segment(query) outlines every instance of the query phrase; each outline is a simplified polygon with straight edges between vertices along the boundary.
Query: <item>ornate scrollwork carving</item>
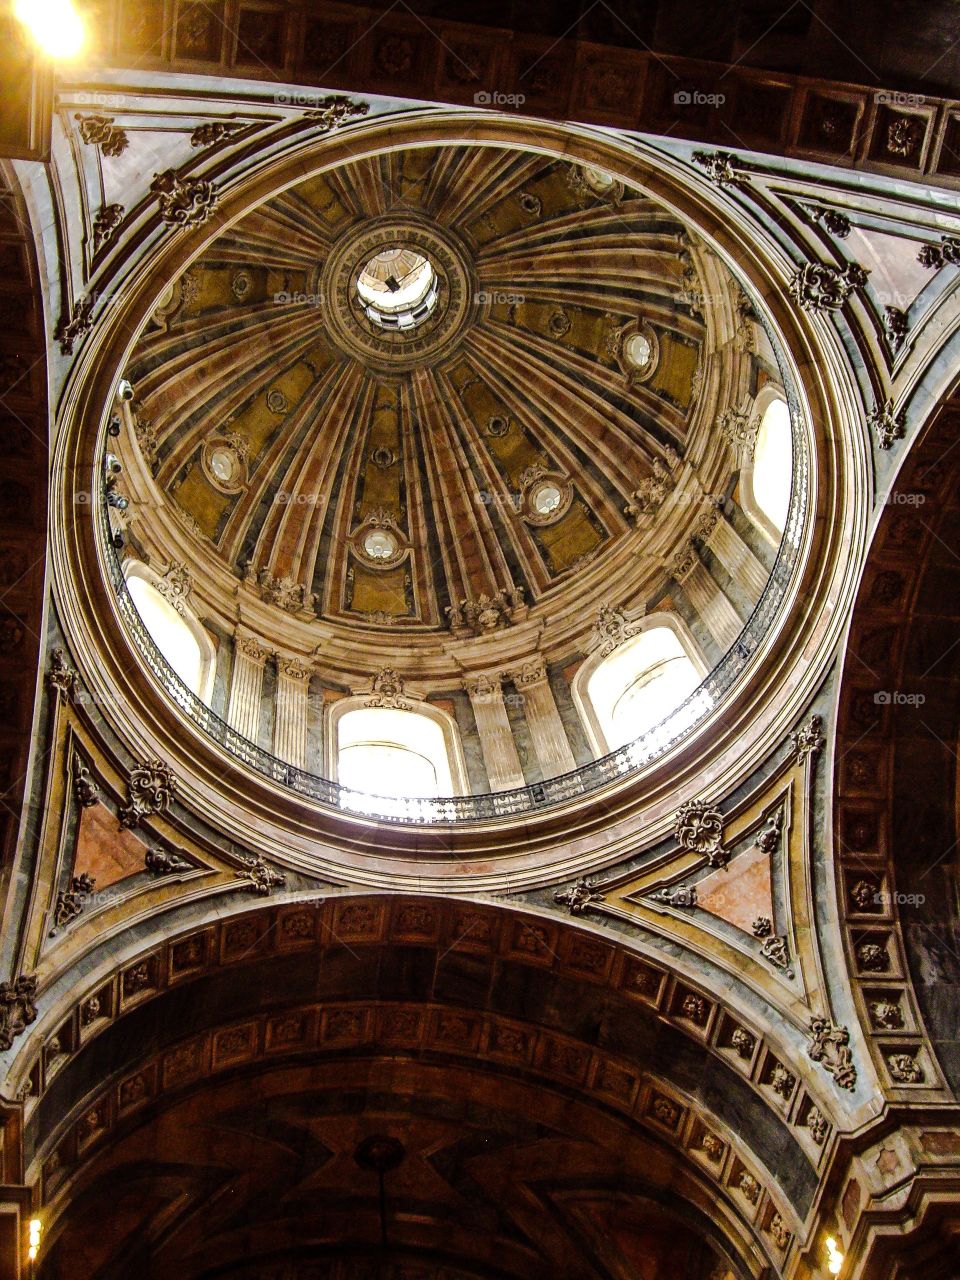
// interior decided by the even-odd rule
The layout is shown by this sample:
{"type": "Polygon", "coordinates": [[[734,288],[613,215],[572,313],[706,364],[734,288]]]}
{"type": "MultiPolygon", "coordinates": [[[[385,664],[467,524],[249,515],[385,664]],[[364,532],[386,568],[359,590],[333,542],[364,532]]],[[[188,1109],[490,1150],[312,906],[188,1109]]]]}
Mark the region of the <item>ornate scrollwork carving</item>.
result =
{"type": "Polygon", "coordinates": [[[185,564],[174,559],[155,583],[155,588],[179,614],[183,615],[186,611],[185,602],[192,589],[192,578],[185,564]]]}
{"type": "Polygon", "coordinates": [[[950,237],[944,237],[939,245],[924,245],[918,252],[917,259],[920,264],[929,269],[938,269],[946,265],[960,266],[960,240],[950,237]]]}
{"type": "Polygon", "coordinates": [[[96,879],[85,872],[71,878],[69,888],[58,894],[54,912],[54,924],[50,931],[51,938],[81,915],[95,887],[96,879]]]}
{"type": "Polygon", "coordinates": [[[820,1063],[829,1074],[833,1076],[838,1087],[847,1090],[855,1089],[857,1072],[849,1045],[850,1036],[847,1027],[835,1024],[825,1017],[814,1017],[810,1024],[810,1042],[808,1046],[808,1053],[812,1060],[820,1063]]]}
{"type": "Polygon", "coordinates": [[[797,304],[804,310],[833,312],[841,309],[855,289],[864,285],[867,280],[868,273],[856,263],[849,263],[841,268],[819,263],[805,263],[791,281],[788,289],[797,304]]]}
{"type": "Polygon", "coordinates": [[[790,956],[785,935],[771,935],[764,940],[760,949],[761,955],[776,967],[782,969],[786,969],[790,961],[790,956]]]}
{"type": "Polygon", "coordinates": [[[47,683],[49,688],[55,691],[57,696],[61,702],[69,702],[76,692],[79,680],[78,673],[67,665],[65,655],[62,649],[57,648],[51,652],[51,664],[47,674],[47,683]]]}
{"type": "Polygon", "coordinates": [[[15,1039],[31,1024],[36,1020],[37,1014],[36,1000],[38,981],[36,975],[23,975],[11,981],[0,983],[0,1051],[5,1051],[11,1048],[15,1039]]]}
{"type": "Polygon", "coordinates": [[[383,667],[373,677],[371,684],[371,691],[366,700],[366,706],[407,710],[411,706],[405,695],[405,682],[395,669],[383,667]]]}
{"type": "Polygon", "coordinates": [[[606,657],[622,644],[642,630],[642,618],[628,619],[625,613],[622,609],[604,604],[599,609],[588,646],[589,651],[597,651],[601,657],[606,657]]]}
{"type": "Polygon", "coordinates": [[[93,234],[93,251],[96,255],[113,237],[121,226],[125,213],[123,205],[117,202],[101,206],[94,219],[92,230],[93,234]]]}
{"type": "Polygon", "coordinates": [[[697,906],[697,890],[695,885],[686,886],[682,885],[671,889],[665,887],[649,895],[652,901],[678,908],[692,908],[697,906]]]}
{"type": "Polygon", "coordinates": [[[156,876],[171,875],[181,875],[194,869],[194,865],[186,859],[181,856],[156,847],[147,849],[145,856],[145,869],[156,876]]]}
{"type": "Polygon", "coordinates": [[[349,98],[341,95],[331,95],[321,101],[317,108],[304,113],[304,118],[316,124],[318,132],[325,133],[339,127],[348,120],[359,118],[367,115],[369,111],[369,104],[352,102],[349,98]]]}
{"type": "Polygon", "coordinates": [[[698,801],[684,803],[677,812],[675,820],[675,836],[681,848],[705,856],[712,867],[725,866],[729,860],[729,851],[724,849],[722,843],[723,817],[719,809],[698,801]]]}
{"type": "Polygon", "coordinates": [[[243,868],[235,872],[235,878],[246,883],[251,891],[261,896],[268,896],[274,888],[282,887],[285,883],[285,878],[282,873],[267,865],[261,856],[243,858],[243,868]]]}
{"type": "Polygon", "coordinates": [[[867,418],[867,424],[876,432],[878,447],[882,450],[889,450],[896,441],[904,437],[906,429],[905,410],[897,412],[893,400],[889,399],[882,404],[877,404],[867,418]]]}
{"type": "Polygon", "coordinates": [[[816,761],[827,742],[823,734],[823,717],[815,713],[807,723],[796,730],[791,735],[792,749],[796,756],[798,764],[802,764],[809,757],[812,764],[816,761]]]}
{"type": "Polygon", "coordinates": [[[61,316],[54,333],[62,354],[71,355],[76,344],[89,334],[93,325],[93,298],[80,298],[74,305],[69,316],[61,316]]]}
{"type": "Polygon", "coordinates": [[[104,157],[117,157],[125,151],[129,144],[129,139],[124,129],[114,123],[114,117],[76,113],[75,117],[83,144],[97,146],[104,157]]]}
{"type": "Polygon", "coordinates": [[[78,804],[82,807],[93,807],[100,802],[100,793],[90,769],[78,753],[73,758],[73,786],[74,794],[78,804]]]}
{"type": "Polygon", "coordinates": [[[154,177],[149,191],[158,198],[161,219],[167,225],[177,227],[187,227],[199,225],[207,221],[217,206],[218,196],[213,184],[208,180],[197,178],[181,178],[175,170],[169,169],[154,177]]]}
{"type": "Polygon", "coordinates": [[[165,812],[168,808],[176,786],[176,782],[171,770],[162,761],[154,758],[134,768],[128,780],[128,801],[119,811],[120,826],[127,829],[132,829],[138,826],[144,818],[165,812]]]}
{"type": "Polygon", "coordinates": [[[721,188],[738,187],[749,180],[749,176],[740,166],[739,158],[725,150],[712,153],[697,150],[691,156],[692,162],[705,171],[706,175],[710,181],[721,188]]]}
{"type": "Polygon", "coordinates": [[[221,121],[211,121],[196,127],[192,132],[190,138],[191,147],[201,148],[215,145],[222,142],[231,140],[248,126],[240,123],[221,121]]]}
{"type": "Polygon", "coordinates": [[[554,894],[554,901],[559,905],[567,906],[572,915],[580,915],[591,906],[604,901],[604,895],[595,884],[591,883],[587,878],[580,877],[570,889],[558,891],[554,894]]]}

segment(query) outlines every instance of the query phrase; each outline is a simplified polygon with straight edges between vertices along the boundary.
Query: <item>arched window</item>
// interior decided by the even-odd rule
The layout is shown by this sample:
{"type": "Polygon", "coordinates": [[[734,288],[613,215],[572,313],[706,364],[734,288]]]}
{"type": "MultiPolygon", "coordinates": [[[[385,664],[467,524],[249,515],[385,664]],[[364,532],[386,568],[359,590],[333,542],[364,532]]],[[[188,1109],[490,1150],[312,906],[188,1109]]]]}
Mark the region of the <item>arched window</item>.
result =
{"type": "Polygon", "coordinates": [[[427,798],[449,796],[461,789],[452,769],[447,733],[443,723],[427,713],[409,710],[361,706],[341,714],[336,723],[337,778],[342,786],[361,792],[400,798],[427,798]]]}
{"type": "Polygon", "coordinates": [[[128,567],[127,585],[140,617],[165,660],[192,692],[206,700],[213,677],[214,653],[212,644],[197,620],[179,613],[156,588],[141,565],[128,567]]]}
{"type": "Polygon", "coordinates": [[[744,472],[744,507],[763,531],[775,542],[779,542],[785,526],[789,507],[792,476],[792,438],[789,408],[781,394],[773,393],[758,399],[760,424],[751,462],[744,472]]]}
{"type": "Polygon", "coordinates": [[[698,686],[707,670],[691,645],[686,645],[673,624],[654,622],[603,659],[587,661],[578,673],[572,689],[599,754],[616,749],[636,739],[670,715],[698,686]]]}

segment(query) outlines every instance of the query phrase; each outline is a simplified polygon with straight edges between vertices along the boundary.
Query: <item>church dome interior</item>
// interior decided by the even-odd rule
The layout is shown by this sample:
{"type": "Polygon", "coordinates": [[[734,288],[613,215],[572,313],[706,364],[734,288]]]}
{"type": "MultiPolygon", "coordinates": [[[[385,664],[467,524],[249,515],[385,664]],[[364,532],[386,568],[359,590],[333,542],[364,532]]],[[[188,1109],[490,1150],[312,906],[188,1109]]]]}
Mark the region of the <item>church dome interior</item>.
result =
{"type": "Polygon", "coordinates": [[[960,65],[952,7],[684,1],[453,9],[430,0],[16,0],[0,22],[0,1280],[956,1280],[960,1273],[960,448],[960,65]]]}
{"type": "MultiPolygon", "coordinates": [[[[703,713],[695,692],[753,619],[792,518],[780,564],[796,556],[805,494],[790,508],[794,450],[805,446],[790,422],[782,364],[744,286],[690,225],[650,196],[592,166],[519,148],[450,146],[391,149],[296,182],[231,224],[166,288],[125,365],[112,486],[111,529],[123,538],[124,575],[152,640],[197,696],[232,723],[243,714],[226,691],[224,655],[239,620],[246,651],[266,655],[257,706],[278,698],[269,683],[310,670],[311,696],[338,719],[326,743],[313,720],[294,744],[261,714],[248,736],[298,769],[370,793],[392,781],[395,795],[441,797],[519,789],[568,773],[652,732],[693,695],[682,729],[703,713]],[[485,759],[476,703],[501,696],[511,721],[514,751],[485,759]],[[547,724],[528,724],[526,688],[545,680],[557,705],[547,724]],[[612,665],[602,663],[616,634],[633,640],[612,665]]],[[[657,753],[653,738],[638,759],[657,753]]]]}

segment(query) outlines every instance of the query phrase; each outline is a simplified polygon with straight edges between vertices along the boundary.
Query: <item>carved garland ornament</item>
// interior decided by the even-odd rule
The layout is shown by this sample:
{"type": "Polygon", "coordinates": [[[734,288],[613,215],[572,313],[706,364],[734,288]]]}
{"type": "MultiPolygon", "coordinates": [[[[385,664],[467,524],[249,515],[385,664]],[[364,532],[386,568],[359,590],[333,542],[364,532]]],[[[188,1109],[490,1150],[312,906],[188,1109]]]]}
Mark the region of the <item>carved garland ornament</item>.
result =
{"type": "Polygon", "coordinates": [[[822,732],[823,724],[822,716],[814,714],[809,721],[791,734],[792,747],[797,759],[797,764],[803,764],[804,760],[808,758],[814,763],[825,745],[825,738],[822,732]]]}
{"type": "Polygon", "coordinates": [[[54,691],[61,702],[69,702],[76,692],[79,679],[78,673],[67,665],[65,655],[62,649],[57,648],[52,651],[50,668],[47,674],[47,683],[49,688],[54,691]]]}
{"type": "Polygon", "coordinates": [[[285,883],[285,878],[283,874],[268,866],[261,856],[244,858],[244,869],[236,871],[235,878],[243,883],[253,892],[261,896],[268,896],[274,888],[282,887],[285,883]]]}
{"type": "Polygon", "coordinates": [[[905,410],[896,411],[893,399],[888,399],[885,403],[876,405],[867,418],[867,423],[876,432],[878,447],[882,450],[889,450],[896,441],[904,438],[906,430],[905,410]]]}

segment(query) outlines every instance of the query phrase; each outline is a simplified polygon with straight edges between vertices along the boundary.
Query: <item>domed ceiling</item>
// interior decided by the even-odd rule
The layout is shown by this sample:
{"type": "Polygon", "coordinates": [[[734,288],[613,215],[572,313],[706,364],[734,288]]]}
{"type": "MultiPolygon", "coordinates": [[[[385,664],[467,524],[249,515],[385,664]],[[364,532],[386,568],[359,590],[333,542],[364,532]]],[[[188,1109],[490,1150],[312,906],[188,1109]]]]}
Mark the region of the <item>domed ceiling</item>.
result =
{"type": "Polygon", "coordinates": [[[603,173],[551,157],[505,148],[448,146],[384,153],[311,177],[248,214],[217,239],[164,296],[127,369],[134,384],[137,438],[157,485],[212,557],[211,564],[299,619],[414,636],[477,637],[543,610],[582,612],[581,584],[609,591],[613,576],[640,597],[665,582],[671,540],[680,547],[697,513],[693,498],[676,510],[677,536],[665,534],[663,499],[696,464],[694,487],[700,494],[722,492],[732,472],[731,454],[714,440],[717,411],[756,388],[756,364],[736,335],[749,307],[735,280],[668,210],[603,173]]]}

